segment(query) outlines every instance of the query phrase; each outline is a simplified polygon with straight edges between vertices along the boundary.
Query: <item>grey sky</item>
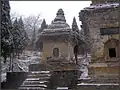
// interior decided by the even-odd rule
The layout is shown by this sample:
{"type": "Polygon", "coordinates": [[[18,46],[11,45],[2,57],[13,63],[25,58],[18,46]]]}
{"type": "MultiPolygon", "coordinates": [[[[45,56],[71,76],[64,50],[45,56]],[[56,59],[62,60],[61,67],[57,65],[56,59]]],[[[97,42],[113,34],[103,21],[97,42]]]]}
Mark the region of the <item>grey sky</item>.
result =
{"type": "Polygon", "coordinates": [[[47,24],[50,24],[52,20],[56,17],[56,14],[59,8],[62,8],[64,12],[66,20],[66,21],[70,26],[72,25],[73,17],[75,16],[78,26],[80,27],[81,22],[80,22],[78,17],[80,10],[81,10],[86,7],[90,6],[91,2],[92,1],[10,1],[11,10],[11,14],[12,13],[16,12],[18,15],[21,15],[25,17],[25,16],[36,15],[40,14],[42,19],[45,18],[47,24]]]}

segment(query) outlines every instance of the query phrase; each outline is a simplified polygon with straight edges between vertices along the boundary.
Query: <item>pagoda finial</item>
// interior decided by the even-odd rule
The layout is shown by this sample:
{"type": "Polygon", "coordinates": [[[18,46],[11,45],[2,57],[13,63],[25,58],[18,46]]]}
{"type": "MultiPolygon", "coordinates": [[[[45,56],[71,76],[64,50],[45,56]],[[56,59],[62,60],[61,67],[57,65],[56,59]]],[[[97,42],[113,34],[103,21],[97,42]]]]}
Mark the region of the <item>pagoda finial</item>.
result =
{"type": "Polygon", "coordinates": [[[60,8],[57,13],[56,15],[58,16],[59,15],[63,15],[64,17],[64,11],[60,8]]]}
{"type": "Polygon", "coordinates": [[[62,21],[66,22],[64,15],[64,11],[60,8],[57,13],[56,15],[56,19],[55,17],[54,22],[58,21],[62,21]]]}

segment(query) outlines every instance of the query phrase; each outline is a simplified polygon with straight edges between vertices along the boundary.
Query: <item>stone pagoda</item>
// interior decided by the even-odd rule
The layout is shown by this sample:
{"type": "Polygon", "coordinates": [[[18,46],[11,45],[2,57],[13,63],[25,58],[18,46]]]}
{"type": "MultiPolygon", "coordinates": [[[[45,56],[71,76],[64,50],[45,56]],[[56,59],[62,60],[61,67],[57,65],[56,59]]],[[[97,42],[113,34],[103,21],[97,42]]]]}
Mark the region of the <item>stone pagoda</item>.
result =
{"type": "MultiPolygon", "coordinates": [[[[71,67],[70,64],[71,62],[71,66],[72,65],[74,61],[72,61],[74,56],[74,47],[79,43],[77,43],[78,41],[74,39],[77,37],[77,32],[74,32],[66,22],[65,16],[64,15],[64,11],[61,9],[59,9],[57,13],[55,18],[50,25],[48,25],[47,29],[45,29],[41,32],[40,37],[42,39],[43,43],[43,50],[42,63],[44,64],[48,63],[53,62],[57,64],[56,66],[64,63],[69,63],[68,67],[70,68],[71,67]],[[58,63],[59,61],[59,64],[58,63]]],[[[63,65],[62,67],[64,67],[63,65]]]]}
{"type": "Polygon", "coordinates": [[[40,35],[40,39],[42,40],[43,44],[43,48],[42,63],[44,66],[48,68],[48,70],[52,71],[52,74],[50,82],[54,87],[52,89],[55,87],[61,86],[64,87],[66,86],[70,88],[76,87],[77,83],[77,72],[78,72],[76,63],[74,62],[75,60],[73,59],[76,45],[78,45],[78,33],[72,30],[68,24],[67,25],[63,10],[61,9],[59,9],[57,13],[55,18],[49,26],[48,24],[48,27],[42,31],[40,35]]]}

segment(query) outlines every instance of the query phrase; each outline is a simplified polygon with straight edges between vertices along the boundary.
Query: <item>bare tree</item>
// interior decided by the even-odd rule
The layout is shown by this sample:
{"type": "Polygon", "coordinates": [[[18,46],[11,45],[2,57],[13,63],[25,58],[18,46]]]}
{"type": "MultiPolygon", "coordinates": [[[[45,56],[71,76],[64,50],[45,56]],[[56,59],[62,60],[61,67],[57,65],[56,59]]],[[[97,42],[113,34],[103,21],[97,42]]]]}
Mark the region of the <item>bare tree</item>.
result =
{"type": "Polygon", "coordinates": [[[10,14],[10,18],[12,23],[14,22],[16,18],[25,17],[21,15],[19,15],[19,14],[15,12],[11,12],[10,14]]]}
{"type": "Polygon", "coordinates": [[[31,44],[32,48],[32,50],[35,50],[35,45],[37,37],[37,33],[41,25],[42,19],[40,18],[40,14],[36,15],[38,16],[31,16],[24,18],[25,29],[28,34],[31,44]]]}

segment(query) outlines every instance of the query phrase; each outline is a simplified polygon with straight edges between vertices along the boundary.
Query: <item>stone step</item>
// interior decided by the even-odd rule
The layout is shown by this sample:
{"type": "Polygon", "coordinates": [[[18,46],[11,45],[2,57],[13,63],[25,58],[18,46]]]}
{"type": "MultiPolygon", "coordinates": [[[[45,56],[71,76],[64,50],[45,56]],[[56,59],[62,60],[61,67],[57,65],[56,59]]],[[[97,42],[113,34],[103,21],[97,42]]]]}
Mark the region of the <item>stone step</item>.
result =
{"type": "Polygon", "coordinates": [[[24,83],[47,83],[49,81],[24,81],[24,83]]]}
{"type": "Polygon", "coordinates": [[[19,90],[45,90],[47,88],[37,87],[19,87],[19,90]]]}
{"type": "Polygon", "coordinates": [[[48,86],[44,84],[31,84],[29,85],[21,85],[21,87],[42,87],[46,88],[48,86]]]}
{"type": "Polygon", "coordinates": [[[38,73],[43,74],[49,74],[51,72],[49,71],[32,71],[29,73],[36,74],[38,73]]]}
{"type": "Polygon", "coordinates": [[[46,76],[50,77],[52,75],[50,74],[30,74],[26,77],[46,77],[46,76]]]}
{"type": "Polygon", "coordinates": [[[120,81],[117,79],[89,79],[87,80],[78,80],[78,83],[82,82],[85,83],[115,83],[116,81],[116,83],[120,81]]]}
{"type": "Polygon", "coordinates": [[[119,90],[119,84],[115,83],[81,83],[77,84],[77,90],[119,90]]]}
{"type": "Polygon", "coordinates": [[[26,81],[36,81],[37,79],[37,81],[41,79],[38,78],[27,78],[26,81]]]}
{"type": "Polygon", "coordinates": [[[50,75],[50,71],[32,71],[28,73],[27,77],[20,87],[20,89],[25,90],[44,90],[46,87],[47,89],[48,79],[50,79],[51,73],[50,75]]]}
{"type": "Polygon", "coordinates": [[[110,86],[114,85],[115,86],[119,86],[119,84],[117,83],[79,83],[76,85],[81,86],[86,86],[84,85],[91,86],[110,86]]]}
{"type": "Polygon", "coordinates": [[[29,85],[34,84],[47,84],[49,82],[47,81],[24,81],[23,83],[24,85],[28,85],[31,84],[29,85]]]}
{"type": "Polygon", "coordinates": [[[39,80],[48,79],[51,77],[47,76],[40,76],[42,77],[36,76],[30,76],[26,78],[39,78],[39,80]]]}
{"type": "Polygon", "coordinates": [[[57,90],[68,90],[68,87],[57,87],[57,90]]]}
{"type": "Polygon", "coordinates": [[[37,78],[27,78],[26,81],[37,81],[35,80],[39,81],[37,80],[43,80],[50,79],[50,77],[41,77],[37,78]]]}

